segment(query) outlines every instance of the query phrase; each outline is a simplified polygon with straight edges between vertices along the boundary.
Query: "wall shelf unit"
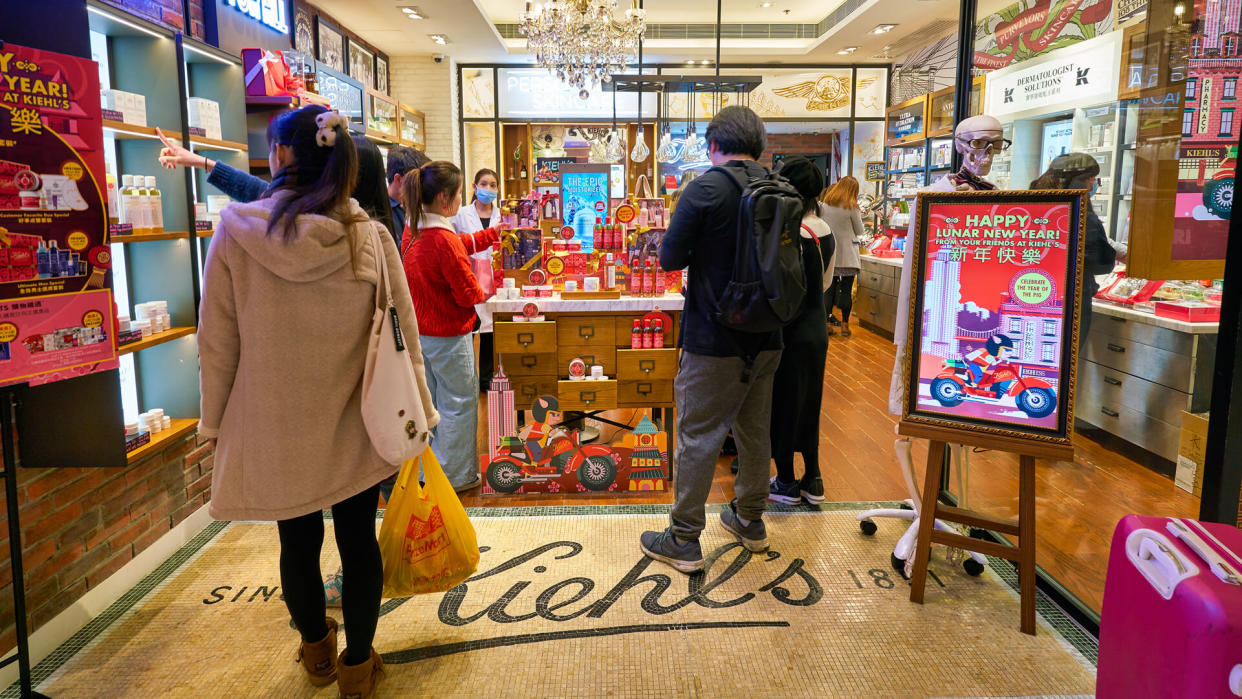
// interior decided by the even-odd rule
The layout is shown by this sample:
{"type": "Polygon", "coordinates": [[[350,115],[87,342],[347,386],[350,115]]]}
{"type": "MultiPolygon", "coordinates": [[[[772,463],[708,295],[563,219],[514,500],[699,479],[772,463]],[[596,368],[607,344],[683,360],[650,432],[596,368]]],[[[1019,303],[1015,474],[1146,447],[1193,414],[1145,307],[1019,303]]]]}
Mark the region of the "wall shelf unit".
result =
{"type": "Polygon", "coordinates": [[[184,239],[189,238],[189,233],[185,232],[167,231],[162,232],[145,234],[135,234],[120,236],[115,236],[110,239],[110,243],[130,244],[135,243],[184,239]]]}
{"type": "Polygon", "coordinates": [[[162,332],[153,334],[136,342],[121,346],[118,350],[118,354],[124,355],[133,353],[195,334],[196,327],[178,327],[162,332]]]}
{"type": "Polygon", "coordinates": [[[171,429],[166,429],[152,436],[149,442],[127,454],[127,460],[129,464],[137,463],[148,453],[160,450],[161,444],[173,441],[196,429],[198,425],[198,419],[180,418],[171,418],[171,429]]]}

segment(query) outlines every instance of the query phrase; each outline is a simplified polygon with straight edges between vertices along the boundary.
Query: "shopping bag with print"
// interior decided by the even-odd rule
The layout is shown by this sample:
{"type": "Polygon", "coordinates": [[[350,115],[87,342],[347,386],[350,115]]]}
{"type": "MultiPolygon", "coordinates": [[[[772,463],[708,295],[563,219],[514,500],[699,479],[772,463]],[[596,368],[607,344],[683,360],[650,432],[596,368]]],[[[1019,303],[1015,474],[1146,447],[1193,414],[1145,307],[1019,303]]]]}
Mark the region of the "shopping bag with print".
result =
{"type": "Polygon", "coordinates": [[[480,559],[475,530],[432,450],[427,448],[419,458],[408,460],[403,464],[382,522],[379,540],[383,562],[383,596],[388,597],[404,597],[416,594],[442,592],[457,586],[475,572],[480,559]],[[420,465],[426,485],[420,487],[418,480],[420,465]]]}

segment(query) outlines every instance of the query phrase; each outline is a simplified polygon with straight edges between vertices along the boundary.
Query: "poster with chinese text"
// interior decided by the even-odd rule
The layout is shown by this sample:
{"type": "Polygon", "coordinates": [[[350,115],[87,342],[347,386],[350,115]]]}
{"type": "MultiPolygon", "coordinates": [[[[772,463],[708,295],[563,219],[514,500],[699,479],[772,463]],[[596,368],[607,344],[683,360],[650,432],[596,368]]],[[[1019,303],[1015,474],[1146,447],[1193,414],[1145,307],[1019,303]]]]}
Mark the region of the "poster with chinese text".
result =
{"type": "Polygon", "coordinates": [[[564,225],[574,227],[574,240],[580,242],[582,252],[593,251],[593,230],[597,218],[601,221],[609,214],[611,167],[606,164],[563,164],[560,169],[561,176],[560,191],[564,225]]]}
{"type": "Polygon", "coordinates": [[[986,434],[1067,440],[1072,409],[1077,313],[1079,299],[1084,192],[1009,192],[920,193],[918,201],[919,223],[913,250],[911,309],[906,376],[905,419],[986,434]]]}
{"type": "Polygon", "coordinates": [[[35,385],[117,367],[111,292],[111,255],[107,239],[107,216],[99,182],[103,181],[104,165],[97,65],[92,61],[6,43],[0,51],[0,383],[27,382],[35,385]]]}

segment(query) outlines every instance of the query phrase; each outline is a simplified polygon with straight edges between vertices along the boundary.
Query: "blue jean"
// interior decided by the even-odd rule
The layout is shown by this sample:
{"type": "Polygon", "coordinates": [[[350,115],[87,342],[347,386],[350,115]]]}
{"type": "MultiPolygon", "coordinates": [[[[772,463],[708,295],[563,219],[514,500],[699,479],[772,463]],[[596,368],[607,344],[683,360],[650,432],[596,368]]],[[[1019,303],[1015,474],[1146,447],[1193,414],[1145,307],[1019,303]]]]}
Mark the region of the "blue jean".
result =
{"type": "Polygon", "coordinates": [[[426,378],[436,408],[440,414],[440,422],[432,431],[433,436],[431,447],[450,482],[456,488],[472,482],[479,477],[479,462],[477,450],[477,431],[479,386],[475,363],[472,334],[453,337],[419,336],[425,365],[426,378]]]}

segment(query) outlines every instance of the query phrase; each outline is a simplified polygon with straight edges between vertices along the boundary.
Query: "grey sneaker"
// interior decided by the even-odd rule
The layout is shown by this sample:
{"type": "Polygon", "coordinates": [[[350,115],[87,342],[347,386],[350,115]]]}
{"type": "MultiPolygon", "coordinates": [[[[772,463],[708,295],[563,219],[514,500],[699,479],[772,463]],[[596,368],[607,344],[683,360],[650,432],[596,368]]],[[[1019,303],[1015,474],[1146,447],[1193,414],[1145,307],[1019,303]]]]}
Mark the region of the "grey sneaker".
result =
{"type": "Polygon", "coordinates": [[[460,493],[467,491],[480,486],[482,482],[481,476],[476,476],[474,479],[462,485],[454,486],[455,492],[460,493]]]}
{"type": "Polygon", "coordinates": [[[753,521],[748,525],[743,527],[738,517],[736,509],[736,500],[729,504],[728,508],[722,511],[720,518],[721,525],[734,536],[739,539],[746,549],[752,552],[762,552],[768,549],[765,524],[761,519],[753,521]]]}
{"type": "Polygon", "coordinates": [[[801,498],[800,485],[796,482],[787,484],[780,481],[778,477],[773,476],[770,481],[768,500],[789,505],[797,505],[801,503],[801,498]]]}
{"type": "Polygon", "coordinates": [[[667,564],[679,571],[685,573],[691,573],[701,571],[703,567],[703,557],[700,544],[697,540],[679,544],[669,530],[665,530],[660,532],[650,531],[643,532],[640,537],[640,548],[644,554],[650,558],[667,564]]]}
{"type": "Polygon", "coordinates": [[[824,490],[821,478],[816,478],[808,482],[803,482],[800,487],[800,493],[801,497],[807,504],[814,505],[822,504],[825,500],[824,490]]]}

